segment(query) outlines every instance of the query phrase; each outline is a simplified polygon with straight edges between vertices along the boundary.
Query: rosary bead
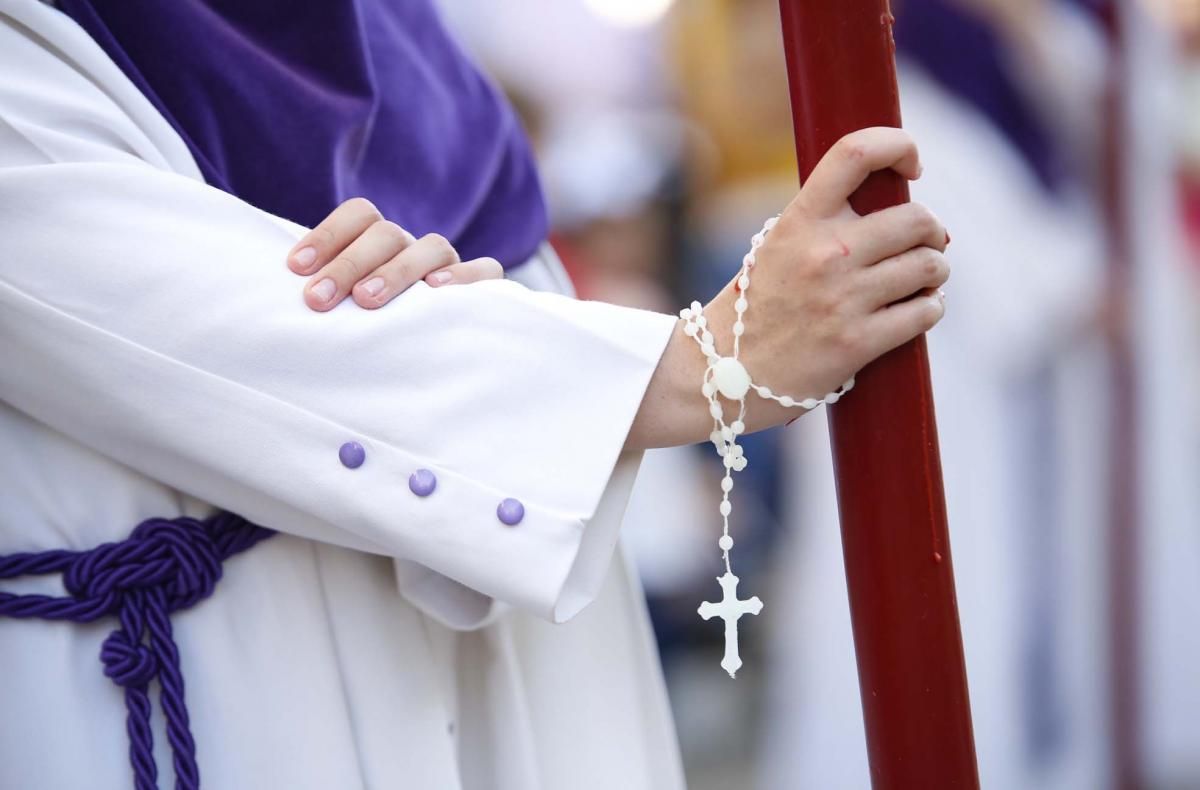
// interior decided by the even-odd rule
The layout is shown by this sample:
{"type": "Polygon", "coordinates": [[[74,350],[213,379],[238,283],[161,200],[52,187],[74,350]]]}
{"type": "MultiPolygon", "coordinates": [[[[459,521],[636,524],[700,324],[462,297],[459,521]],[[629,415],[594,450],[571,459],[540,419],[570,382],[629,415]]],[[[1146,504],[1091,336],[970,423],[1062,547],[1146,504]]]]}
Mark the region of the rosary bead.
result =
{"type": "Polygon", "coordinates": [[[723,452],[723,462],[726,469],[730,469],[735,467],[736,460],[732,453],[727,452],[723,452]]]}
{"type": "Polygon", "coordinates": [[[738,282],[738,286],[740,290],[744,291],[748,289],[750,285],[750,279],[748,275],[744,274],[740,276],[738,282]]]}
{"type": "Polygon", "coordinates": [[[690,308],[685,308],[680,311],[679,316],[682,319],[686,321],[692,319],[692,313],[690,308]]]}
{"type": "Polygon", "coordinates": [[[707,357],[711,357],[715,355],[715,349],[714,345],[710,342],[702,342],[701,349],[702,353],[707,357]]]}
{"type": "Polygon", "coordinates": [[[705,398],[711,398],[715,392],[715,386],[710,382],[705,382],[701,389],[702,393],[705,398]]]}
{"type": "Polygon", "coordinates": [[[713,418],[717,420],[721,419],[723,415],[723,409],[719,403],[710,403],[710,413],[713,418]]]}
{"type": "Polygon", "coordinates": [[[791,407],[795,405],[794,399],[790,396],[784,396],[780,397],[779,401],[782,406],[787,407],[791,407]]]}
{"type": "Polygon", "coordinates": [[[734,543],[733,539],[728,535],[723,535],[718,542],[719,548],[723,551],[729,551],[733,547],[734,543]]]}
{"type": "Polygon", "coordinates": [[[815,409],[821,402],[815,399],[810,398],[802,401],[801,404],[802,408],[809,410],[815,409]]]}
{"type": "Polygon", "coordinates": [[[747,464],[747,459],[743,456],[732,460],[731,468],[735,471],[740,472],[746,468],[747,464]]]}
{"type": "Polygon", "coordinates": [[[745,432],[745,427],[744,423],[740,420],[736,420],[730,426],[732,431],[735,435],[739,435],[745,432]]]}
{"type": "Polygon", "coordinates": [[[731,513],[732,507],[731,503],[727,500],[723,500],[720,504],[719,510],[722,516],[727,516],[731,513]]]}
{"type": "Polygon", "coordinates": [[[690,308],[694,314],[700,314],[702,311],[702,305],[697,301],[693,301],[690,306],[690,308]]]}
{"type": "Polygon", "coordinates": [[[721,482],[721,488],[723,492],[727,493],[731,491],[734,486],[734,482],[731,477],[724,477],[721,482]]]}
{"type": "Polygon", "coordinates": [[[744,296],[738,298],[735,302],[735,310],[739,313],[743,313],[747,310],[748,306],[748,302],[744,296]]]}
{"type": "Polygon", "coordinates": [[[689,337],[694,337],[697,333],[698,329],[695,324],[690,322],[684,325],[684,333],[689,337]]]}
{"type": "Polygon", "coordinates": [[[837,392],[833,392],[826,396],[825,403],[831,405],[836,404],[840,400],[841,394],[837,392]]]}
{"type": "Polygon", "coordinates": [[[768,232],[776,226],[779,220],[778,216],[772,217],[766,220],[764,224],[764,232],[768,232]]]}
{"type": "Polygon", "coordinates": [[[725,427],[721,429],[721,436],[724,441],[728,442],[732,442],[734,438],[734,435],[731,428],[725,427]]]}
{"type": "Polygon", "coordinates": [[[757,386],[757,392],[761,397],[766,398],[771,398],[773,394],[769,388],[765,386],[757,386]]]}
{"type": "Polygon", "coordinates": [[[723,396],[731,400],[741,400],[752,385],[750,376],[741,362],[732,357],[723,357],[713,366],[713,382],[723,396]]]}
{"type": "Polygon", "coordinates": [[[707,326],[707,320],[705,316],[700,315],[695,318],[695,324],[702,329],[707,326]]]}
{"type": "Polygon", "coordinates": [[[722,436],[720,431],[715,429],[710,435],[710,441],[715,445],[721,447],[723,443],[722,440],[722,436]]]}
{"type": "Polygon", "coordinates": [[[745,326],[743,322],[739,320],[734,323],[732,327],[732,332],[735,337],[740,337],[744,334],[745,326]]]}

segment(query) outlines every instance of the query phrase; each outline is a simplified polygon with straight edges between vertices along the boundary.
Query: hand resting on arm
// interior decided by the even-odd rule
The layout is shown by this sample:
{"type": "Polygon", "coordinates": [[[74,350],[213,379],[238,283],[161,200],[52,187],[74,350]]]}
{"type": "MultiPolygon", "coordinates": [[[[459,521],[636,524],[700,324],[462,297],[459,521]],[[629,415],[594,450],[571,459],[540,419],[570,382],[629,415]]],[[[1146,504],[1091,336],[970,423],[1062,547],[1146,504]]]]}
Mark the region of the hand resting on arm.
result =
{"type": "MultiPolygon", "coordinates": [[[[754,309],[742,340],[742,358],[751,372],[767,371],[776,389],[814,398],[834,389],[870,361],[933,327],[944,314],[943,298],[939,290],[950,274],[944,253],[949,238],[943,226],[927,208],[914,202],[859,217],[847,199],[872,171],[891,168],[907,179],[917,179],[921,170],[916,144],[901,129],[870,128],[848,135],[831,149],[787,208],[757,255],[754,309]]],[[[288,258],[289,269],[309,277],[303,294],[311,309],[325,312],[349,295],[363,308],[378,308],[420,280],[432,286],[469,283],[503,276],[499,263],[489,257],[463,262],[445,239],[433,233],[418,240],[397,225],[384,219],[370,202],[360,198],[346,202],[296,244],[288,258]]],[[[701,442],[713,428],[707,402],[698,394],[706,363],[679,323],[660,360],[625,443],[628,450],[701,442]]],[[[729,353],[737,292],[733,279],[704,309],[720,353],[729,353]]],[[[783,422],[797,414],[771,401],[757,400],[747,415],[747,429],[754,432],[783,422]]]]}

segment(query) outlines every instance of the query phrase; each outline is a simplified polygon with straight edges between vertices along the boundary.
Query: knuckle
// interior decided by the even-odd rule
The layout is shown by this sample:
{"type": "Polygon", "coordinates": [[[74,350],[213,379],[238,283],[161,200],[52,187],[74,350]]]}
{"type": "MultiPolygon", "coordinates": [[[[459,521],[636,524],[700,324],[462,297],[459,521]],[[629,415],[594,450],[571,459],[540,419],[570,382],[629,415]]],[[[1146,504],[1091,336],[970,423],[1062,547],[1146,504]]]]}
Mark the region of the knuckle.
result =
{"type": "Polygon", "coordinates": [[[923,248],[919,256],[919,261],[920,273],[925,280],[931,281],[935,281],[939,279],[945,267],[941,256],[935,251],[928,248],[923,248]]]}
{"type": "Polygon", "coordinates": [[[335,243],[336,239],[334,233],[330,228],[322,226],[314,229],[312,239],[318,246],[330,247],[335,243]]]}
{"type": "Polygon", "coordinates": [[[436,233],[430,233],[423,238],[432,246],[439,257],[443,259],[448,259],[454,262],[458,262],[458,255],[456,250],[447,238],[440,234],[436,233]]]}
{"type": "Polygon", "coordinates": [[[402,242],[406,240],[408,236],[407,232],[400,226],[394,222],[384,219],[380,219],[373,222],[372,229],[390,241],[395,242],[402,242]]]}
{"type": "MultiPolygon", "coordinates": [[[[842,305],[842,301],[831,292],[822,290],[812,296],[809,303],[809,311],[816,317],[820,319],[828,319],[834,317],[840,312],[842,305]]],[[[836,329],[830,333],[837,335],[836,329]]]]}
{"type": "Polygon", "coordinates": [[[853,325],[847,324],[841,329],[836,338],[836,344],[839,351],[847,357],[854,358],[860,355],[865,345],[865,339],[861,330],[853,325]]]}
{"type": "Polygon", "coordinates": [[[360,265],[356,260],[345,255],[341,255],[334,259],[329,266],[327,273],[337,282],[343,287],[356,280],[361,276],[360,265]]]}
{"type": "Polygon", "coordinates": [[[502,265],[496,258],[486,257],[481,259],[481,264],[482,274],[485,279],[498,279],[504,277],[504,270],[502,265]]]}
{"type": "Polygon", "coordinates": [[[937,285],[941,285],[948,281],[950,274],[950,264],[947,258],[941,253],[936,253],[932,256],[932,267],[931,280],[937,285]]]}
{"type": "Polygon", "coordinates": [[[363,197],[356,197],[347,200],[341,206],[347,210],[351,211],[357,215],[372,217],[378,219],[382,217],[381,213],[371,201],[363,197]]]}
{"type": "Polygon", "coordinates": [[[940,221],[932,211],[922,204],[913,204],[913,211],[912,223],[914,228],[923,235],[928,235],[937,231],[940,227],[940,221]]]}
{"type": "Polygon", "coordinates": [[[841,137],[835,145],[837,155],[847,162],[856,162],[864,158],[866,151],[866,146],[859,133],[854,133],[841,137]]]}
{"type": "Polygon", "coordinates": [[[818,243],[807,246],[804,253],[803,261],[806,266],[817,272],[829,274],[838,269],[845,256],[842,252],[844,248],[841,244],[834,242],[818,243]]]}
{"type": "Polygon", "coordinates": [[[918,321],[920,333],[930,330],[940,322],[945,312],[945,307],[939,299],[930,297],[924,300],[926,304],[925,308],[920,311],[918,321]]]}
{"type": "Polygon", "coordinates": [[[391,271],[390,276],[401,290],[406,289],[415,283],[419,279],[410,260],[401,257],[390,267],[391,271]]]}

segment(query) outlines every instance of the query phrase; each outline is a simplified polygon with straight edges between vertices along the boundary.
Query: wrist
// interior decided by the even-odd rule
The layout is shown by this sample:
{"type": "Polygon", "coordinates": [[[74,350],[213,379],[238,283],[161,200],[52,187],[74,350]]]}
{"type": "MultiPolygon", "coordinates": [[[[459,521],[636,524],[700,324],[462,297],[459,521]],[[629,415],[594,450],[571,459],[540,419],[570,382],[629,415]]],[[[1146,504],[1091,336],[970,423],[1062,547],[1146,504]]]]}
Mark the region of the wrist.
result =
{"type": "Polygon", "coordinates": [[[683,331],[684,321],[678,320],[645,393],[625,444],[625,449],[638,450],[693,444],[705,441],[711,432],[712,422],[707,403],[699,394],[699,387],[704,376],[706,361],[683,331]]]}

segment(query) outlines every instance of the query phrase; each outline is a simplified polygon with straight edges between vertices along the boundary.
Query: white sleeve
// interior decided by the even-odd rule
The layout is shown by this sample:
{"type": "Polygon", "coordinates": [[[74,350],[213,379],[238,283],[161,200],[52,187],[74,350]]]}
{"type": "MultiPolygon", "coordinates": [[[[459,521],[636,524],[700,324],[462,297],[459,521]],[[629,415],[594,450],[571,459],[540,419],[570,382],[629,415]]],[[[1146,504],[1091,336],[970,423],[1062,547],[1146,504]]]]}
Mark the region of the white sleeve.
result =
{"type": "Polygon", "coordinates": [[[544,294],[504,281],[435,290],[420,283],[385,309],[369,312],[347,303],[324,315],[307,310],[300,297],[302,281],[286,269],[283,258],[302,230],[192,179],[147,163],[128,117],[103,97],[71,95],[97,89],[87,80],[45,84],[65,60],[13,69],[17,42],[30,47],[33,38],[11,35],[0,19],[0,198],[0,399],[143,473],[270,528],[405,560],[402,586],[415,602],[453,625],[470,626],[495,599],[558,621],[576,614],[601,587],[639,456],[622,452],[623,442],[676,320],[668,316],[544,294]],[[428,498],[411,494],[407,478],[420,467],[436,473],[438,489],[428,498]],[[496,507],[507,496],[523,502],[526,516],[515,528],[498,521],[496,507]],[[348,440],[362,443],[367,461],[355,470],[339,463],[339,447],[348,440]]]}

